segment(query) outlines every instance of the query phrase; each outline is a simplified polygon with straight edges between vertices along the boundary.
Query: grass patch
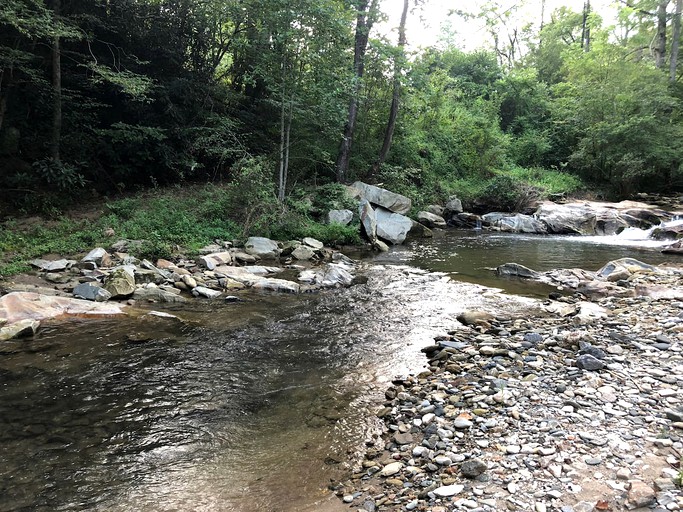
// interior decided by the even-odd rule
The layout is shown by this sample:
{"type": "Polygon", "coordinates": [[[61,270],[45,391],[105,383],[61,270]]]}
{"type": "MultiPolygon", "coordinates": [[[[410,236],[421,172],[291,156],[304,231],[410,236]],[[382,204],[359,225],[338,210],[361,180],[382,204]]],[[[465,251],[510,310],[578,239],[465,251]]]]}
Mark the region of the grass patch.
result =
{"type": "Polygon", "coordinates": [[[162,189],[93,206],[87,213],[89,218],[83,218],[83,214],[64,214],[58,220],[28,219],[9,220],[0,225],[0,278],[29,270],[26,261],[46,255],[76,256],[99,246],[108,247],[118,239],[145,240],[133,253],[137,257],[153,260],[172,257],[176,246],[182,247],[186,255],[191,256],[200,248],[217,240],[244,240],[247,236],[258,235],[284,240],[312,236],[330,246],[361,243],[358,226],[323,225],[320,221],[325,210],[344,206],[343,188],[337,185],[321,187],[319,194],[314,191],[303,192],[284,207],[277,202],[267,188],[267,182],[260,187],[258,181],[251,183],[253,195],[235,186],[216,186],[212,185],[162,189]],[[114,229],[115,236],[107,236],[106,231],[114,229]]]}

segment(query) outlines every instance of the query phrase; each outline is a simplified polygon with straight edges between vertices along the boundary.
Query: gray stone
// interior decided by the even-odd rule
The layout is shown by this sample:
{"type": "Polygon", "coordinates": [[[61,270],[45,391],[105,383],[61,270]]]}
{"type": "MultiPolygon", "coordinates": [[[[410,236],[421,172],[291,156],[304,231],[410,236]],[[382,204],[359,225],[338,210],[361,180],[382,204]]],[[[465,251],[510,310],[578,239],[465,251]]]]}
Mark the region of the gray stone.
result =
{"type": "Polygon", "coordinates": [[[642,272],[647,273],[652,273],[657,271],[656,267],[639,261],[632,258],[622,258],[622,259],[611,261],[604,266],[596,273],[597,277],[611,282],[615,282],[627,278],[636,273],[642,272]]]}
{"type": "Polygon", "coordinates": [[[362,227],[368,240],[371,242],[375,241],[377,237],[377,222],[376,213],[369,202],[363,199],[359,204],[359,215],[362,227]]]}
{"type": "Polygon", "coordinates": [[[269,291],[287,293],[299,293],[300,289],[300,285],[297,283],[280,279],[272,279],[264,278],[257,281],[253,284],[253,288],[257,290],[269,291]]]}
{"type": "Polygon", "coordinates": [[[136,288],[135,278],[134,273],[127,268],[123,267],[119,267],[112,272],[107,279],[104,288],[110,293],[112,298],[119,298],[131,296],[136,288]]]}
{"type": "Polygon", "coordinates": [[[425,211],[420,211],[417,215],[417,221],[429,228],[438,228],[445,229],[447,226],[446,222],[444,218],[438,215],[425,211]]]}
{"type": "Polygon", "coordinates": [[[464,209],[461,200],[455,196],[451,196],[445,205],[444,210],[444,216],[449,216],[449,214],[456,214],[463,213],[464,209]]]}
{"type": "Polygon", "coordinates": [[[91,262],[95,263],[98,267],[102,265],[102,261],[106,258],[111,258],[107,251],[103,248],[95,248],[88,253],[85,257],[81,259],[81,262],[91,262]]]}
{"type": "Polygon", "coordinates": [[[412,227],[412,220],[402,215],[390,211],[380,207],[375,210],[377,226],[377,236],[387,242],[396,245],[404,242],[408,233],[412,227]]]}
{"type": "Polygon", "coordinates": [[[605,368],[605,363],[600,360],[589,354],[583,354],[576,358],[576,366],[581,369],[592,371],[600,370],[605,368]]]}
{"type": "Polygon", "coordinates": [[[411,434],[409,433],[396,433],[394,436],[394,442],[399,445],[405,445],[413,443],[413,438],[411,434]]]}
{"type": "Polygon", "coordinates": [[[353,211],[346,209],[341,210],[332,210],[328,212],[327,219],[328,224],[340,224],[345,226],[351,223],[353,219],[353,211]]]}
{"type": "Polygon", "coordinates": [[[418,238],[433,238],[433,231],[423,224],[416,221],[412,221],[412,227],[408,233],[407,238],[413,239],[418,238]]]}
{"type": "Polygon", "coordinates": [[[487,469],[487,464],[479,459],[472,459],[463,463],[460,467],[461,472],[465,477],[470,478],[475,478],[484,473],[487,469]]]}
{"type": "Polygon", "coordinates": [[[36,333],[40,325],[39,321],[32,319],[23,319],[8,325],[0,327],[0,341],[5,341],[11,339],[32,336],[36,333]]]}
{"type": "Polygon", "coordinates": [[[250,237],[245,244],[245,252],[250,255],[257,256],[262,259],[274,259],[278,258],[280,251],[278,244],[272,240],[264,237],[250,237]]]}
{"type": "Polygon", "coordinates": [[[90,283],[83,283],[75,287],[73,291],[74,297],[97,302],[102,302],[110,299],[112,295],[109,291],[97,285],[90,283]]]}
{"type": "Polygon", "coordinates": [[[133,298],[138,301],[142,301],[164,303],[182,303],[187,302],[186,298],[178,294],[158,287],[148,287],[144,288],[137,288],[133,294],[133,298]]]}
{"type": "Polygon", "coordinates": [[[203,286],[197,286],[191,291],[194,296],[202,297],[210,299],[214,299],[221,296],[221,292],[216,290],[211,289],[203,286]]]}
{"type": "Polygon", "coordinates": [[[388,191],[388,190],[361,182],[356,182],[349,188],[354,196],[366,200],[372,204],[386,209],[392,212],[400,214],[405,214],[410,211],[412,204],[410,199],[405,196],[388,191]]]}
{"type": "Polygon", "coordinates": [[[323,242],[311,237],[307,237],[303,238],[302,243],[306,246],[315,250],[320,250],[324,248],[324,246],[323,242]]]}
{"type": "Polygon", "coordinates": [[[505,214],[488,214],[481,217],[483,223],[504,232],[539,234],[545,234],[549,231],[547,225],[543,222],[531,216],[527,215],[519,214],[512,216],[505,214]]]}
{"type": "Polygon", "coordinates": [[[69,268],[76,263],[75,261],[66,259],[52,260],[37,259],[29,262],[29,264],[40,269],[40,270],[48,272],[56,272],[65,270],[69,268]]]}
{"type": "Polygon", "coordinates": [[[541,276],[539,273],[529,268],[519,264],[515,263],[508,263],[498,266],[495,273],[499,276],[508,277],[515,277],[527,279],[537,279],[541,276]]]}
{"type": "Polygon", "coordinates": [[[315,252],[312,248],[305,245],[300,245],[292,251],[291,255],[294,259],[303,261],[310,260],[315,256],[315,252]]]}

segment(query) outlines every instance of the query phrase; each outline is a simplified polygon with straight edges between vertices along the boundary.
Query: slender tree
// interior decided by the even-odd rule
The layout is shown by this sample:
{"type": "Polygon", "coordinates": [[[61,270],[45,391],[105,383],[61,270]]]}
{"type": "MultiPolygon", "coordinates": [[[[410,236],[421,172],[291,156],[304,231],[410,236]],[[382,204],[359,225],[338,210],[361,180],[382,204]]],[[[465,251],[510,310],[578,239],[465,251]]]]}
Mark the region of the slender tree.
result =
{"type": "Polygon", "coordinates": [[[655,46],[653,50],[655,58],[655,66],[658,68],[663,68],[666,62],[667,36],[667,8],[670,0],[663,0],[658,3],[657,12],[657,30],[655,38],[655,46]]]}
{"type": "Polygon", "coordinates": [[[403,8],[399,26],[398,50],[394,62],[394,74],[393,83],[392,100],[389,113],[389,117],[386,128],[382,147],[372,170],[373,175],[377,173],[387,157],[391,147],[397,119],[400,102],[401,92],[401,76],[404,66],[405,56],[404,52],[407,41],[406,34],[406,24],[409,6],[409,0],[404,0],[403,8]]]}
{"type": "Polygon", "coordinates": [[[343,182],[347,181],[353,139],[358,112],[360,94],[365,65],[365,56],[367,49],[370,32],[378,14],[379,0],[358,0],[357,5],[357,11],[354,48],[353,73],[353,85],[349,102],[347,118],[344,127],[343,134],[335,166],[337,182],[343,182]]]}
{"type": "Polygon", "coordinates": [[[681,32],[681,13],[683,9],[683,0],[676,0],[675,9],[675,13],[673,19],[672,42],[671,47],[670,70],[669,77],[671,82],[675,82],[677,78],[677,64],[681,32]]]}
{"type": "MultiPolygon", "coordinates": [[[[62,126],[62,84],[60,36],[58,30],[55,31],[52,42],[51,56],[52,70],[53,103],[52,116],[52,131],[50,145],[50,157],[56,162],[60,162],[60,150],[62,126]]],[[[53,9],[56,23],[61,13],[61,0],[53,0],[53,9]]]]}

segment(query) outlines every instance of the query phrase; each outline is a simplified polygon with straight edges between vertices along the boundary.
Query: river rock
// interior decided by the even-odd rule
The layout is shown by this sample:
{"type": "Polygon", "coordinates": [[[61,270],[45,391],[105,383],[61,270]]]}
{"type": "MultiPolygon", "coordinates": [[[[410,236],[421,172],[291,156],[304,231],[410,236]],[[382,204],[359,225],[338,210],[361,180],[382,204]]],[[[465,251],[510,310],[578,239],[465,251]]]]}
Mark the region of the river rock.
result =
{"type": "Polygon", "coordinates": [[[407,235],[406,239],[425,238],[429,238],[433,237],[433,231],[423,224],[416,221],[412,221],[412,226],[410,230],[407,235]]]}
{"type": "Polygon", "coordinates": [[[280,279],[267,278],[263,278],[253,283],[253,288],[257,290],[269,291],[287,293],[293,293],[295,294],[300,292],[300,285],[294,282],[280,279]]]}
{"type": "Polygon", "coordinates": [[[106,317],[125,314],[121,305],[110,303],[98,303],[74,298],[51,296],[28,292],[13,292],[0,297],[0,319],[6,320],[6,326],[25,319],[31,319],[40,321],[64,316],[89,317],[106,317]]]}
{"type": "Polygon", "coordinates": [[[109,300],[112,296],[110,292],[103,288],[92,283],[82,283],[75,287],[73,291],[74,297],[91,301],[102,302],[109,300]]]}
{"type": "Polygon", "coordinates": [[[606,366],[604,362],[589,354],[583,354],[578,357],[577,356],[576,365],[578,368],[590,371],[594,371],[604,369],[606,366]]]}
{"type": "Polygon", "coordinates": [[[272,240],[264,237],[249,237],[244,247],[246,253],[264,259],[276,259],[280,254],[280,250],[278,244],[272,240]]]}
{"type": "Polygon", "coordinates": [[[200,256],[197,261],[198,261],[199,265],[209,270],[215,270],[216,267],[223,265],[230,265],[232,262],[232,254],[228,251],[222,251],[218,252],[215,252],[200,256]]]}
{"type": "Polygon", "coordinates": [[[507,263],[500,266],[496,268],[496,274],[502,277],[517,277],[525,279],[537,279],[540,277],[539,273],[522,265],[514,263],[507,263]]]}
{"type": "Polygon", "coordinates": [[[209,288],[202,286],[197,286],[192,290],[192,294],[196,297],[202,297],[210,299],[214,299],[221,296],[221,292],[217,290],[213,290],[209,288]]]}
{"type": "Polygon", "coordinates": [[[291,253],[291,255],[294,259],[302,261],[310,260],[314,258],[315,254],[314,250],[312,248],[302,244],[296,247],[291,253]]]}
{"type": "Polygon", "coordinates": [[[483,223],[504,232],[539,234],[547,234],[548,228],[546,224],[529,215],[518,214],[513,216],[506,214],[501,214],[493,213],[482,216],[483,223]]]}
{"type": "Polygon", "coordinates": [[[614,282],[628,278],[632,275],[639,272],[652,273],[657,271],[657,268],[651,265],[642,262],[632,258],[623,258],[609,262],[598,271],[597,272],[597,277],[612,282],[614,282]]]}
{"type": "Polygon", "coordinates": [[[330,210],[327,215],[327,220],[328,224],[340,224],[345,226],[351,223],[353,219],[353,211],[346,209],[341,210],[330,210]]]}
{"type": "Polygon", "coordinates": [[[444,214],[444,207],[443,207],[439,205],[428,205],[425,210],[430,213],[438,216],[443,218],[444,214]]]}
{"type": "Polygon", "coordinates": [[[472,459],[465,462],[460,466],[460,470],[463,475],[467,478],[475,478],[479,476],[484,473],[487,469],[487,464],[479,459],[472,459]]]}
{"type": "Polygon", "coordinates": [[[159,287],[154,286],[150,287],[137,288],[133,294],[133,298],[138,301],[165,303],[182,303],[187,302],[187,299],[179,294],[181,292],[175,293],[159,287]]]}
{"type": "Polygon", "coordinates": [[[447,226],[446,222],[444,218],[438,215],[425,211],[420,211],[417,215],[417,219],[419,223],[423,224],[431,229],[436,228],[445,229],[447,226]]]}
{"type": "Polygon", "coordinates": [[[363,199],[359,204],[359,215],[362,227],[366,237],[370,242],[374,242],[377,237],[377,223],[376,212],[368,201],[363,199]]]}
{"type": "Polygon", "coordinates": [[[405,216],[392,212],[381,207],[379,207],[375,210],[377,226],[377,236],[385,241],[394,245],[400,244],[404,242],[408,233],[412,227],[412,220],[405,216]]]}
{"type": "Polygon", "coordinates": [[[86,256],[81,259],[81,263],[90,262],[94,263],[97,267],[108,266],[111,264],[111,257],[105,249],[100,247],[101,248],[96,248],[90,251],[86,256]]]}
{"type": "Polygon", "coordinates": [[[302,244],[317,251],[321,250],[325,247],[324,246],[323,242],[311,237],[306,237],[302,239],[302,244]]]}
{"type": "Polygon", "coordinates": [[[32,336],[36,333],[40,325],[39,321],[31,319],[23,319],[8,325],[0,327],[0,341],[6,341],[10,339],[32,336]]]}
{"type": "Polygon", "coordinates": [[[384,208],[394,213],[401,214],[405,214],[410,211],[412,204],[411,200],[405,196],[389,191],[385,189],[358,181],[351,185],[350,190],[353,196],[367,201],[373,205],[384,208]]]}
{"type": "Polygon", "coordinates": [[[380,476],[387,477],[395,475],[400,472],[404,465],[400,462],[393,462],[386,465],[380,472],[380,476]]]}
{"type": "Polygon", "coordinates": [[[119,267],[112,272],[107,279],[104,288],[110,293],[112,298],[116,298],[127,297],[133,294],[136,288],[135,277],[133,271],[125,267],[119,267]]]}
{"type": "Polygon", "coordinates": [[[683,240],[680,240],[670,245],[663,248],[661,252],[663,253],[674,254],[683,254],[683,240]]]}
{"type": "Polygon", "coordinates": [[[72,260],[62,259],[56,260],[52,260],[36,259],[29,262],[29,264],[40,269],[40,270],[48,272],[57,272],[66,270],[75,264],[76,262],[72,260]]]}
{"type": "Polygon", "coordinates": [[[490,326],[490,322],[495,321],[495,316],[487,312],[481,311],[468,310],[457,315],[456,319],[461,323],[468,326],[490,326]]]}
{"type": "Polygon", "coordinates": [[[451,196],[444,206],[443,212],[442,216],[448,219],[453,216],[464,212],[462,201],[456,196],[451,196]]]}

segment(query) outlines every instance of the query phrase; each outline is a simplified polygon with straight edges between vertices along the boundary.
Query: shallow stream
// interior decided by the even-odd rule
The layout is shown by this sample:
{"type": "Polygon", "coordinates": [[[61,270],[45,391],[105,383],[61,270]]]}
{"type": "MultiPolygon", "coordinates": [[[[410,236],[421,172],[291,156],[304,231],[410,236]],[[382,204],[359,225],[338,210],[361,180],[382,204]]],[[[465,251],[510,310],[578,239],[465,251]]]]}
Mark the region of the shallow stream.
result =
{"type": "Polygon", "coordinates": [[[574,266],[594,270],[613,258],[631,256],[653,264],[677,260],[654,251],[592,244],[566,239],[450,231],[432,240],[397,248],[386,254],[363,260],[361,268],[369,282],[348,289],[296,296],[244,294],[240,303],[197,301],[175,312],[184,322],[146,318],[90,322],[77,321],[42,330],[34,339],[6,342],[0,348],[0,511],[108,510],[173,511],[277,511],[322,510],[326,484],[344,474],[353,451],[375,427],[368,413],[381,398],[387,380],[398,373],[419,371],[424,363],[418,348],[430,343],[433,335],[459,327],[454,315],[467,308],[516,311],[534,307],[534,298],[546,295],[548,288],[497,279],[490,269],[504,262],[517,262],[538,270],[574,266]],[[507,295],[487,290],[475,283],[503,288],[507,295]]]}

